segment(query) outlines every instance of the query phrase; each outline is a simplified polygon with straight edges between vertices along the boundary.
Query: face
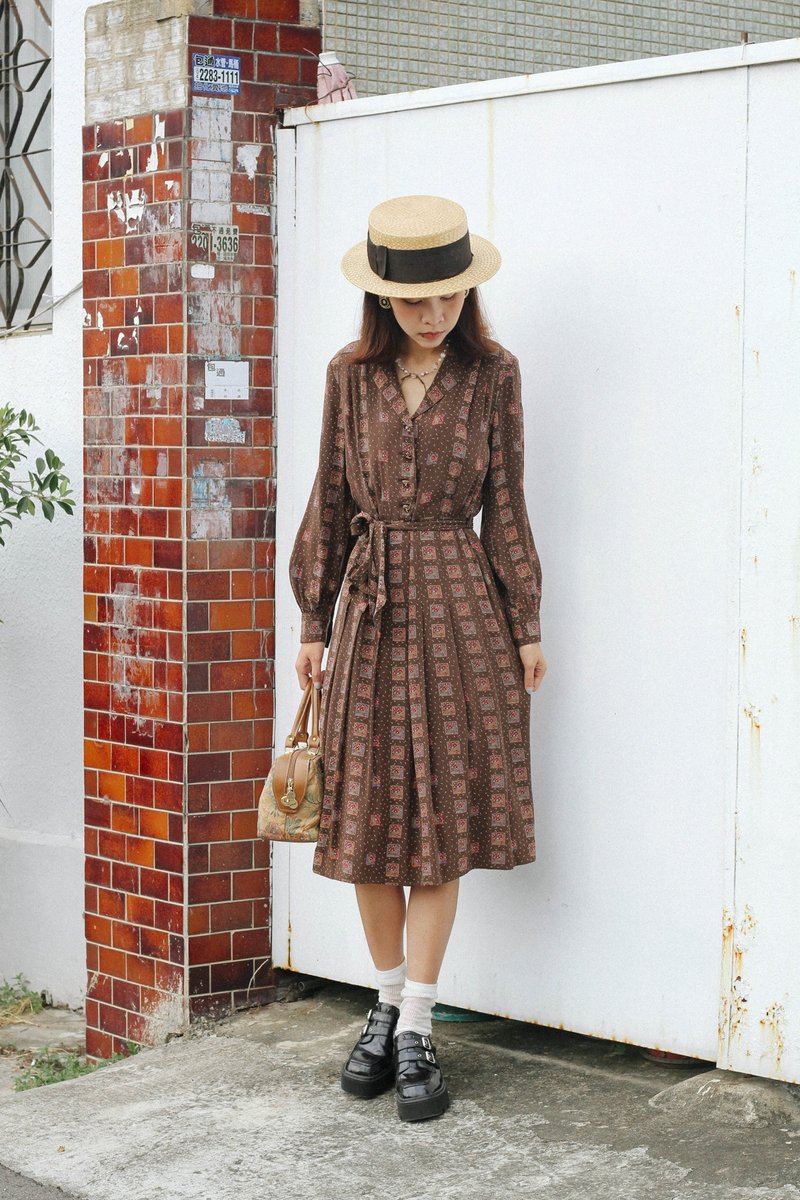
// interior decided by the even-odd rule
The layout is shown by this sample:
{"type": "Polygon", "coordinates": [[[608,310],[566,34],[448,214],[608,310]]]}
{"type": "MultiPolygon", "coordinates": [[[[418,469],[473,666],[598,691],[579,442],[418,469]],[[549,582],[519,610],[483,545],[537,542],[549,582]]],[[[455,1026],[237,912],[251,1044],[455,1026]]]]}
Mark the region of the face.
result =
{"type": "Polygon", "coordinates": [[[417,347],[437,349],[457,324],[466,298],[466,292],[462,289],[451,294],[420,299],[389,298],[392,310],[397,321],[406,336],[405,343],[406,353],[417,347]]]}

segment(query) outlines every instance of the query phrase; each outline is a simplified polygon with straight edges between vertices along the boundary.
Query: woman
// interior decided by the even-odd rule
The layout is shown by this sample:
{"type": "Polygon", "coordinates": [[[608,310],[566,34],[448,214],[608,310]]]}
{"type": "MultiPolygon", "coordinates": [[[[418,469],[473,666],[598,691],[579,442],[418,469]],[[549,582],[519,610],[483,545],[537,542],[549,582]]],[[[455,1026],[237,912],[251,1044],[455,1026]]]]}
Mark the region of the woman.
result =
{"type": "Polygon", "coordinates": [[[546,673],[539,626],[541,571],[523,493],[523,415],[518,360],[489,336],[475,288],[499,269],[500,255],[491,243],[469,232],[463,207],[440,197],[412,196],[385,201],[370,213],[368,238],[343,256],[342,271],[365,294],[360,338],[335,354],[327,369],[318,470],[290,558],[290,579],[302,615],[300,651],[295,664],[301,687],[321,685],[320,730],[326,791],[313,871],[353,884],[379,991],[360,1038],[342,1070],[342,1088],[361,1097],[375,1096],[394,1084],[399,1118],[410,1121],[440,1115],[450,1099],[431,1038],[431,1008],[456,909],[460,876],[475,868],[508,869],[536,859],[530,759],[530,697],[546,673]],[[480,537],[471,526],[482,509],[480,537]]]}

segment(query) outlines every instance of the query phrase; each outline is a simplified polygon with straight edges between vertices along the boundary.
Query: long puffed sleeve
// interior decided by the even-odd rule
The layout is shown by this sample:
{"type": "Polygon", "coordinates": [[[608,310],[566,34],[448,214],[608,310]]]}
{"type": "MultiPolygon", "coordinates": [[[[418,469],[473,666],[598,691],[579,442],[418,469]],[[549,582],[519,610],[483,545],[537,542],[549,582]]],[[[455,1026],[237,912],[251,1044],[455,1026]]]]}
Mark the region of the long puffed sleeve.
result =
{"type": "Polygon", "coordinates": [[[509,353],[499,368],[489,434],[490,462],[483,484],[480,539],[492,568],[504,603],[513,640],[517,646],[540,641],[541,566],[531,529],[524,491],[524,417],[521,394],[521,377],[518,359],[509,353]]]}
{"type": "Polygon", "coordinates": [[[295,538],[289,564],[291,586],[302,615],[300,636],[302,642],[323,641],[327,647],[331,638],[333,613],[344,575],[348,554],[355,540],[350,530],[350,522],[357,509],[347,481],[345,467],[345,428],[340,379],[343,368],[334,358],[327,367],[317,472],[304,514],[295,538]]]}

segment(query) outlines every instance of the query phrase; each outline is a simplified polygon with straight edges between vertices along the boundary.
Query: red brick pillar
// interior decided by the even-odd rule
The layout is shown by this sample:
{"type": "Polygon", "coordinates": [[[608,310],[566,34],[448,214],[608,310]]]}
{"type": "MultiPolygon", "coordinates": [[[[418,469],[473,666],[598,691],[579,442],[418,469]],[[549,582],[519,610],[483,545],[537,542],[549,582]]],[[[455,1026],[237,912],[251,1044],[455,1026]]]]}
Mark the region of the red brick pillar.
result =
{"type": "Polygon", "coordinates": [[[158,5],[131,0],[132,22],[124,35],[94,9],[93,44],[137,78],[137,30],[179,42],[181,107],[159,106],[161,79],[142,91],[140,112],[122,112],[84,126],[85,612],[87,1052],[96,1059],[127,1048],[124,1043],[155,1044],[199,1014],[219,1014],[270,998],[267,845],[256,838],[256,797],[271,762],[274,640],[274,435],[272,394],[274,139],[276,108],[314,99],[319,30],[300,22],[298,0],[216,0],[214,17],[179,16],[158,24],[158,5]],[[193,90],[193,53],[239,58],[240,91],[227,96],[193,90]],[[239,360],[249,366],[249,390],[243,398],[208,398],[206,362],[239,360]],[[213,243],[214,226],[237,226],[238,242],[213,243]]]}

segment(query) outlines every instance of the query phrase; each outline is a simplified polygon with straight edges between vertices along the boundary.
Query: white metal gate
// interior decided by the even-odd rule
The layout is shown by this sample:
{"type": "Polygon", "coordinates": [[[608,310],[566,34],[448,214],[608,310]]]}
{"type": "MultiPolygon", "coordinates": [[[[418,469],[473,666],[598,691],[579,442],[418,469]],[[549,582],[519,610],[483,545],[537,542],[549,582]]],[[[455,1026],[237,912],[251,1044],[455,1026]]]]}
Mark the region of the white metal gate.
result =
{"type": "MultiPolygon", "coordinates": [[[[800,408],[797,385],[800,374],[800,168],[793,139],[800,103],[800,38],[792,40],[449,87],[291,112],[278,136],[278,457],[276,750],[280,751],[300,694],[292,666],[299,646],[299,615],[288,583],[287,560],[316,466],[325,362],[356,333],[360,297],[339,273],[339,256],[364,235],[369,208],[390,195],[426,192],[451,196],[465,205],[473,229],[494,239],[505,257],[501,272],[482,289],[499,339],[522,359],[526,428],[526,483],[530,515],[543,566],[542,644],[551,670],[531,706],[537,862],[508,873],[476,871],[463,878],[459,913],[439,982],[442,1002],[704,1058],[725,1067],[800,1082],[800,957],[797,953],[800,756],[800,408]]],[[[276,964],[369,986],[373,978],[351,886],[312,875],[310,849],[274,845],[273,934],[276,964]]]]}

